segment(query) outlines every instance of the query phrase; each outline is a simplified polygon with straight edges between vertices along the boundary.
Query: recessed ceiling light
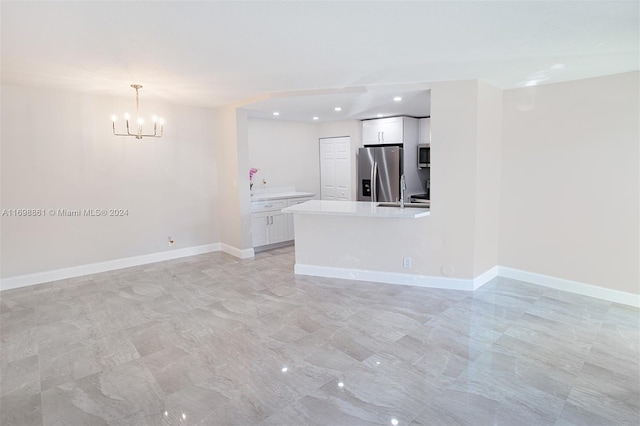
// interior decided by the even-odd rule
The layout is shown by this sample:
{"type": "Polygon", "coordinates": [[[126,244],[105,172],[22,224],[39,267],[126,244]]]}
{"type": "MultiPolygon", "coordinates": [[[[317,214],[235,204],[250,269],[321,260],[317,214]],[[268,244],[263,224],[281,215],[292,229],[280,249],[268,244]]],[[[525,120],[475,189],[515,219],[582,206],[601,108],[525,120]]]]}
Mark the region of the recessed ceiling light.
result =
{"type": "Polygon", "coordinates": [[[317,120],[320,118],[316,116],[315,117],[314,115],[313,120],[317,120]]]}
{"type": "Polygon", "coordinates": [[[340,107],[335,107],[334,110],[336,111],[340,111],[343,109],[340,107]]]}
{"type": "Polygon", "coordinates": [[[397,102],[398,102],[402,100],[402,97],[398,96],[397,96],[392,99],[397,102]]]}
{"type": "Polygon", "coordinates": [[[383,114],[377,114],[378,119],[379,118],[383,117],[383,114]]]}
{"type": "Polygon", "coordinates": [[[281,114],[278,112],[273,112],[274,117],[275,116],[279,116],[281,114]]]}

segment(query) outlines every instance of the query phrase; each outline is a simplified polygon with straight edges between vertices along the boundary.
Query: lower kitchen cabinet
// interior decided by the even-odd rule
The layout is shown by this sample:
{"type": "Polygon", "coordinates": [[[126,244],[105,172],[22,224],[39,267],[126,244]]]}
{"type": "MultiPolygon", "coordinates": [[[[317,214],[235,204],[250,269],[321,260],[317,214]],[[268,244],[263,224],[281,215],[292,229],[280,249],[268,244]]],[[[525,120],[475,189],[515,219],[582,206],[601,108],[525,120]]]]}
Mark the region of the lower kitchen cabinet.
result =
{"type": "Polygon", "coordinates": [[[277,243],[289,240],[288,235],[288,221],[287,214],[277,211],[268,212],[252,213],[251,221],[252,225],[253,245],[254,247],[277,243]]]}
{"type": "Polygon", "coordinates": [[[257,247],[294,240],[293,214],[282,213],[282,209],[286,207],[310,200],[313,197],[299,197],[301,198],[282,199],[263,201],[256,201],[251,203],[251,215],[252,243],[253,247],[257,247]]]}

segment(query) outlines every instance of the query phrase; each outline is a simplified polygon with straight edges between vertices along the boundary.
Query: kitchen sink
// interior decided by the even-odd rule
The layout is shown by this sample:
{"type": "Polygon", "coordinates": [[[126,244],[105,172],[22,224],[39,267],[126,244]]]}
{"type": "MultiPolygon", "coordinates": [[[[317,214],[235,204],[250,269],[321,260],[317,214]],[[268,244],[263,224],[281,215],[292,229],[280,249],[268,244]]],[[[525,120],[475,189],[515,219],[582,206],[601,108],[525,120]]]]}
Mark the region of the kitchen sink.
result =
{"type": "MultiPolygon", "coordinates": [[[[416,208],[429,209],[429,205],[428,205],[424,203],[404,203],[404,207],[407,208],[416,208]]],[[[376,205],[379,207],[388,207],[401,208],[401,206],[399,203],[387,202],[383,202],[376,205]]]]}

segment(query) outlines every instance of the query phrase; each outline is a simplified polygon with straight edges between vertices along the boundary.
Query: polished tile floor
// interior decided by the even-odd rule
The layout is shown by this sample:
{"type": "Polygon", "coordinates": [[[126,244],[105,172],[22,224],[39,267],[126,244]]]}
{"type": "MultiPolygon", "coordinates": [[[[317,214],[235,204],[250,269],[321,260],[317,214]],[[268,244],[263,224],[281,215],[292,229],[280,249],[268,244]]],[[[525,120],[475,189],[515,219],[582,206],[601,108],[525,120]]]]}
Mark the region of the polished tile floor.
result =
{"type": "Polygon", "coordinates": [[[292,274],[294,255],[292,247],[261,253],[253,260],[239,260],[223,253],[215,253],[1,292],[1,374],[0,425],[307,425],[407,425],[570,425],[638,425],[640,421],[640,318],[638,309],[498,277],[474,293],[298,276],[292,274]]]}

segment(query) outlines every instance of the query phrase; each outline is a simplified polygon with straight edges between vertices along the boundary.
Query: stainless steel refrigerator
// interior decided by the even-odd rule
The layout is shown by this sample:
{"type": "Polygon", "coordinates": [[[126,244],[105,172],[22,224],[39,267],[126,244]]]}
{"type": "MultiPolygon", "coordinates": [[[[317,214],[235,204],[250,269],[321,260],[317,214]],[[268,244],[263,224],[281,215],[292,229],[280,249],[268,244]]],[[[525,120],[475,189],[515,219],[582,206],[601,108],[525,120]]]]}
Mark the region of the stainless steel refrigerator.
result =
{"type": "Polygon", "coordinates": [[[400,146],[380,146],[378,147],[370,147],[360,148],[358,152],[358,166],[357,171],[358,175],[357,186],[358,184],[357,201],[385,202],[394,202],[399,201],[400,195],[400,179],[403,172],[403,148],[400,146]]]}

